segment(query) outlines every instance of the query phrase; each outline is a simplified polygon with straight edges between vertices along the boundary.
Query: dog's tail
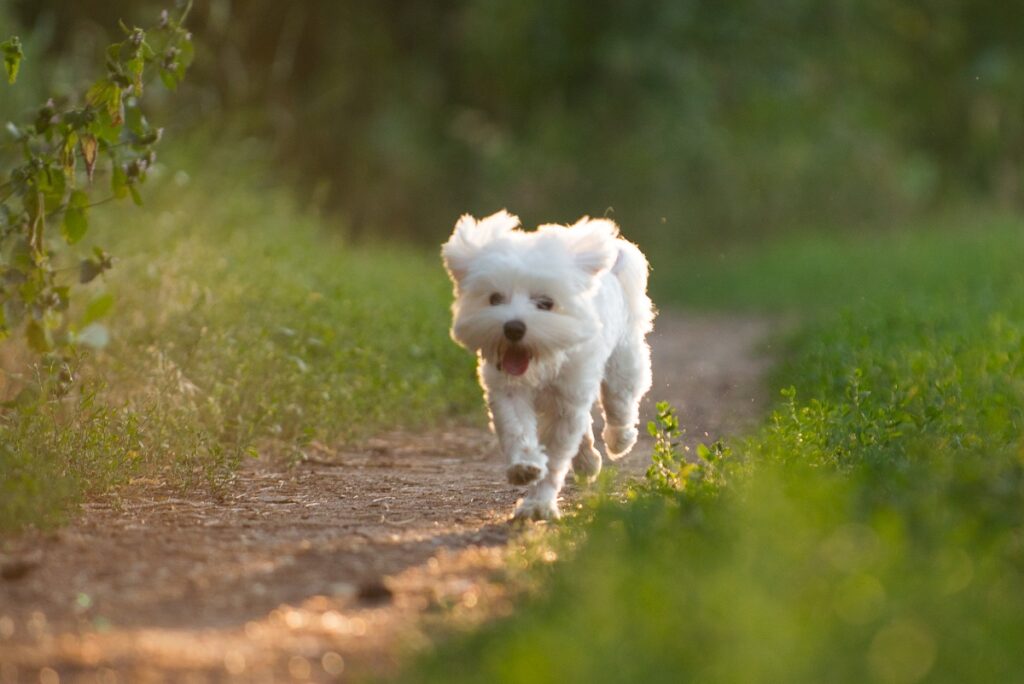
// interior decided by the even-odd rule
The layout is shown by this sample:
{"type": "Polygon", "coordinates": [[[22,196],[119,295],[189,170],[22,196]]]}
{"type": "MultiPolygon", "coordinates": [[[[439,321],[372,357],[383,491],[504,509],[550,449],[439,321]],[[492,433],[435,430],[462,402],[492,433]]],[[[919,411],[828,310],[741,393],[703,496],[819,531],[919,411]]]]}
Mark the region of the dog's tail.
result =
{"type": "Polygon", "coordinates": [[[615,241],[619,249],[617,258],[612,268],[612,272],[618,279],[622,287],[629,315],[630,329],[642,331],[645,335],[652,330],[656,311],[646,292],[649,272],[648,261],[638,247],[624,239],[619,238],[615,241]]]}

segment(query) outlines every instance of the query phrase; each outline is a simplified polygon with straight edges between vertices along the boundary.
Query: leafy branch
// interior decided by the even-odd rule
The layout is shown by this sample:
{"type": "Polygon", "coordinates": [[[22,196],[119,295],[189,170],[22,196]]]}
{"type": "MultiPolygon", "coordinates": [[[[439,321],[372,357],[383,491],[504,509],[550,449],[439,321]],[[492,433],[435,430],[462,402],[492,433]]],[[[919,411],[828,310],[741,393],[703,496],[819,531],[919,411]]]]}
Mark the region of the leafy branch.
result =
{"type": "MultiPolygon", "coordinates": [[[[143,203],[138,189],[156,160],[155,150],[164,130],[152,126],[140,107],[148,78],[156,73],[166,89],[175,90],[186,74],[194,54],[191,34],[183,27],[191,7],[190,0],[176,18],[164,10],[155,26],[146,29],[119,24],[125,38],[105,49],[105,74],[75,101],[46,101],[30,123],[7,122],[6,130],[21,156],[10,169],[0,169],[0,340],[21,329],[29,346],[38,353],[61,352],[76,344],[68,312],[73,283],[63,281],[55,262],[62,249],[80,242],[89,231],[90,209],[110,201],[130,198],[137,204],[143,203]],[[110,195],[93,201],[97,170],[109,169],[110,195]]],[[[99,247],[79,263],[77,284],[89,283],[112,266],[113,259],[99,247]]],[[[18,37],[0,43],[8,85],[16,82],[24,56],[18,37]]]]}

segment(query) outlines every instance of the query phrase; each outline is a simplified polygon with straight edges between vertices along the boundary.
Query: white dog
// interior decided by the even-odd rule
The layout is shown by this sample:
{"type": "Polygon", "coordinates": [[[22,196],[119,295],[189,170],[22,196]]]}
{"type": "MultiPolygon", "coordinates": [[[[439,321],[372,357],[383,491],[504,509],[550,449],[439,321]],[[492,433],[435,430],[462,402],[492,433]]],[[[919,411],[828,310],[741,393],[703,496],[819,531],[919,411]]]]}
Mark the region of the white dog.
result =
{"type": "Polygon", "coordinates": [[[508,463],[507,476],[512,484],[530,486],[515,512],[516,518],[551,519],[559,517],[557,498],[571,463],[577,475],[591,479],[601,470],[601,456],[594,446],[591,410],[599,395],[605,421],[602,436],[609,458],[616,459],[628,453],[637,441],[638,404],[651,385],[650,352],[645,339],[655,315],[646,291],[649,264],[638,248],[620,237],[614,221],[584,218],[572,226],[542,225],[534,232],[521,231],[518,218],[503,211],[478,221],[469,215],[462,216],[441,252],[454,287],[452,339],[478,355],[478,373],[489,407],[492,426],[508,463]]]}

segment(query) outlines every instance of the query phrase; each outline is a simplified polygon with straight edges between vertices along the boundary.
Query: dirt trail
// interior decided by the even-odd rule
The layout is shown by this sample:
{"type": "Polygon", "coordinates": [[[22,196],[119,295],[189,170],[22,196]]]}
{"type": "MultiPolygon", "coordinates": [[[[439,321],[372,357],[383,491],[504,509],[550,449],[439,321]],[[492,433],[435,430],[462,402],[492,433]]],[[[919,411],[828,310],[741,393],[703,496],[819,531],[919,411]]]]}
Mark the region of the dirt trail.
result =
{"type": "MultiPolygon", "coordinates": [[[[86,504],[76,522],[51,535],[26,535],[5,545],[0,558],[0,682],[325,681],[392,672],[403,653],[425,644],[424,629],[437,622],[465,626],[509,612],[511,600],[505,589],[507,542],[515,530],[506,522],[520,491],[504,483],[494,438],[480,429],[457,427],[425,434],[394,433],[370,441],[358,449],[338,451],[322,445],[309,451],[309,461],[288,470],[265,458],[248,464],[226,496],[182,499],[156,485],[138,482],[115,501],[86,504]]],[[[757,418],[764,405],[762,378],[768,363],[761,346],[769,326],[756,319],[661,314],[653,337],[655,381],[650,400],[668,399],[678,406],[691,441],[736,432],[757,418]]],[[[619,469],[623,479],[643,472],[651,446],[643,441],[619,469]]]]}

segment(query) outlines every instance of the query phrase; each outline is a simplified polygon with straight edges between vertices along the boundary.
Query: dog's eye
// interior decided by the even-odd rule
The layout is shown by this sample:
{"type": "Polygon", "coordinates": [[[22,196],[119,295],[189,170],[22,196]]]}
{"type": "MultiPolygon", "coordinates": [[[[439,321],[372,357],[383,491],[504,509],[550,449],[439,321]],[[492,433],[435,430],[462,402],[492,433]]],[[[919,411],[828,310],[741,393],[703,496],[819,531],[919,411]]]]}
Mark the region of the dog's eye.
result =
{"type": "Polygon", "coordinates": [[[504,301],[504,296],[496,292],[491,294],[489,298],[489,302],[491,306],[502,304],[504,301]]]}
{"type": "Polygon", "coordinates": [[[554,305],[554,301],[550,297],[544,296],[540,296],[533,299],[537,308],[544,311],[549,311],[553,309],[554,305]]]}

